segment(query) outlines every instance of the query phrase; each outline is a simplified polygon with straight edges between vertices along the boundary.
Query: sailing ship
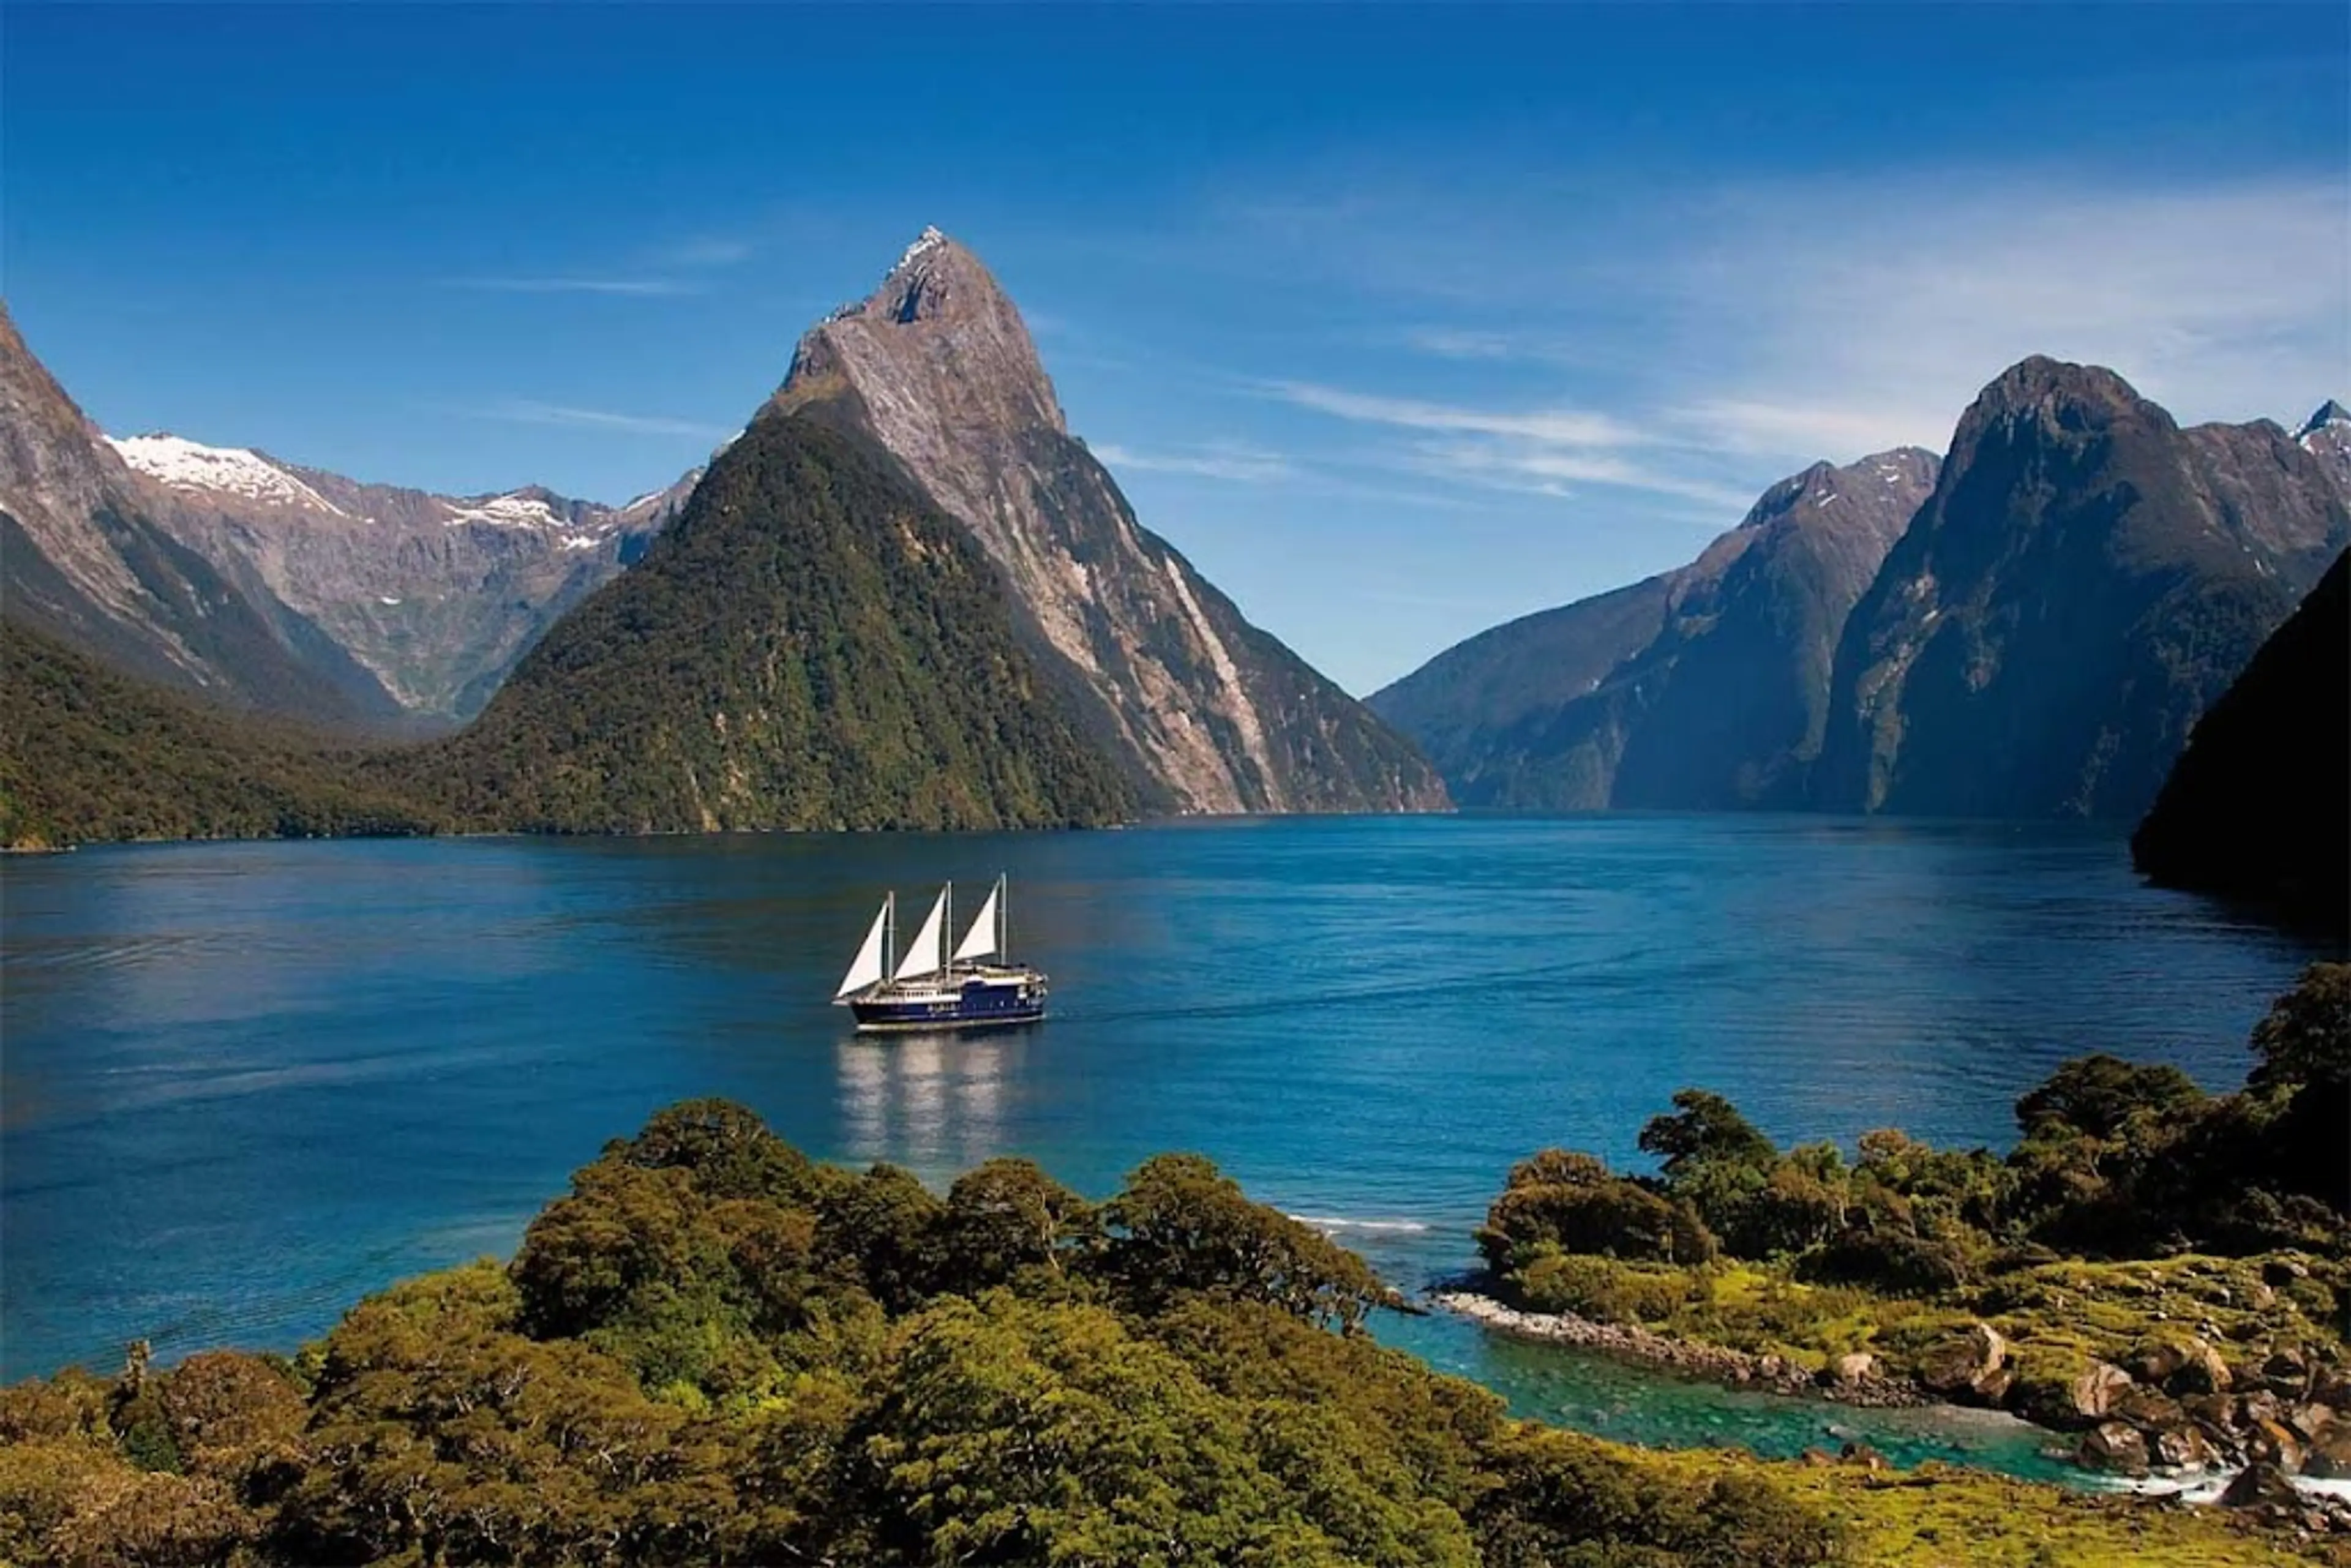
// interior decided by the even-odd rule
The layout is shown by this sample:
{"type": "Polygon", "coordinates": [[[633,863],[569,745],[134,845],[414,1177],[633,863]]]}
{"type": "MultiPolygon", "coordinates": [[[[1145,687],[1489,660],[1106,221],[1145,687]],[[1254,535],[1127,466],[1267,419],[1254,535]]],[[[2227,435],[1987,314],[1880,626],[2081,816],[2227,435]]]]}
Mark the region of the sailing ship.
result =
{"type": "Polygon", "coordinates": [[[888,893],[837,992],[834,1004],[851,1008],[860,1032],[967,1030],[1029,1023],[1044,1018],[1047,977],[1036,968],[1009,962],[1008,878],[999,875],[961,942],[950,952],[946,945],[953,925],[953,883],[945,885],[904,955],[894,955],[895,894],[888,893]]]}

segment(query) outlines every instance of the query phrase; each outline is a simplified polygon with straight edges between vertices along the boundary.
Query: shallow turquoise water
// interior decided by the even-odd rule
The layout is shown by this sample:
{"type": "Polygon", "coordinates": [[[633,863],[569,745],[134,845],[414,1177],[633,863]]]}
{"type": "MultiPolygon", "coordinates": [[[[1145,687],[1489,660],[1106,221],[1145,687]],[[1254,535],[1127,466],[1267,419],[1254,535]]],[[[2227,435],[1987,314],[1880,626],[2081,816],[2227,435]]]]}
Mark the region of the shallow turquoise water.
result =
{"type": "MultiPolygon", "coordinates": [[[[2215,1088],[2242,1078],[2245,1030],[2311,954],[2198,900],[2139,888],[2115,834],[2075,829],[1893,824],[1799,817],[1264,820],[1081,834],[282,843],[109,849],[9,863],[0,916],[0,1375],[113,1363],[134,1334],[168,1357],[210,1343],[291,1347],[358,1295],[411,1272],[511,1248],[528,1217],[607,1139],[684,1095],[731,1095],[820,1156],[896,1160],[935,1180],[997,1153],[1022,1153],[1097,1196],[1153,1151],[1205,1151],[1261,1198],[1324,1221],[1406,1285],[1468,1265],[1470,1230],[1512,1160],[1550,1143],[1635,1162],[1637,1127],[1684,1084],[1720,1090],[1783,1142],[1899,1125],[1935,1141],[2007,1142],[2011,1100],[2064,1057],[2098,1049],[2176,1062],[2215,1088]],[[977,887],[1009,871],[1016,946],[1053,975],[1056,1017],[1038,1030],[984,1041],[855,1040],[826,1000],[884,885],[918,905],[944,875],[977,887]]],[[[1948,1451],[2011,1469],[2043,1469],[2033,1435],[1988,1423],[1852,1411],[1682,1384],[1436,1319],[1390,1319],[1384,1336],[1504,1391],[1522,1412],[1652,1442],[1733,1442],[1780,1454],[1854,1434],[1905,1458],[1948,1451]]]]}

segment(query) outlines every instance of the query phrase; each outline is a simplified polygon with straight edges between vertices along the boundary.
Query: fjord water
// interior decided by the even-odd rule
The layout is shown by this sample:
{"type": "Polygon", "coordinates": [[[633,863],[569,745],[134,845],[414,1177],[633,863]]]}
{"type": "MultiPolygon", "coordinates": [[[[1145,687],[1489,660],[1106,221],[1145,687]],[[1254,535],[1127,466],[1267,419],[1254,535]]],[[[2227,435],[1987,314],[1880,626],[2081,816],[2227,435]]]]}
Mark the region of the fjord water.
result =
{"type": "MultiPolygon", "coordinates": [[[[1637,1166],[1636,1130],[1685,1084],[1724,1092],[1783,1143],[1897,1125],[1930,1140],[2006,1145],[2013,1098],[2064,1057],[2099,1050],[2179,1064],[2214,1090],[2241,1080],[2246,1030],[2313,953],[2199,900],[2138,886],[2116,833],[2103,830],[1748,817],[1257,819],[1073,834],[288,842],[115,848],[9,863],[0,921],[0,1375],[112,1364],[141,1335],[166,1360],[209,1344],[290,1349],[361,1294],[413,1272],[513,1248],[528,1218],[601,1146],[669,1101],[709,1093],[741,1100],[815,1155],[904,1163],[935,1184],[994,1154],[1024,1154],[1097,1197],[1149,1153],[1204,1151],[1259,1197],[1322,1224],[1409,1287],[1469,1264],[1471,1230],[1512,1161],[1546,1144],[1582,1147],[1637,1166]],[[1050,971],[1055,1014],[1043,1027],[993,1038],[858,1040],[827,1000],[884,887],[897,887],[908,928],[946,876],[977,894],[999,870],[1011,874],[1014,952],[1050,971]]],[[[1905,1458],[1953,1453],[2011,1470],[2045,1471],[2033,1434],[2002,1419],[1860,1412],[1675,1382],[1583,1355],[1504,1343],[1443,1316],[1386,1319],[1383,1336],[1507,1393],[1521,1412],[1650,1442],[1736,1442],[1774,1454],[1852,1433],[1905,1458]]]]}

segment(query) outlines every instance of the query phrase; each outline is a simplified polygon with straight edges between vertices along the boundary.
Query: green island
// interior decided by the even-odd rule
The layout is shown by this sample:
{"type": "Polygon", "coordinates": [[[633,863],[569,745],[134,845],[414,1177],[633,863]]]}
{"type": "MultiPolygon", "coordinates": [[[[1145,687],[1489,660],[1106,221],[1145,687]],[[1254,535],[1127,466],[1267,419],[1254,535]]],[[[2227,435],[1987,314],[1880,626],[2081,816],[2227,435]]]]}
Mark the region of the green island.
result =
{"type": "Polygon", "coordinates": [[[1593,1155],[1550,1148],[1517,1165],[1479,1233],[1485,1288],[1444,1298],[1502,1332],[1613,1350],[1732,1380],[1867,1403],[1951,1402],[1998,1407],[2065,1434],[2084,1465],[2126,1474],[2241,1470],[2235,1497],[2291,1516],[2300,1509],[2286,1476],[2351,1479],[2351,964],[2314,964],[2252,1031],[2253,1064],[2241,1091],[2209,1095],[2178,1070],[2095,1056],[2067,1061],[2016,1103],[2022,1139],[2009,1155],[1932,1147],[1890,1129],[1864,1134],[1852,1157],[1830,1143],[1781,1150],[1720,1095],[1687,1089],[1640,1133],[1639,1146],[1661,1161],[1656,1176],[1619,1175],[1593,1155]]]}
{"type": "MultiPolygon", "coordinates": [[[[24,1565],[1010,1563],[1784,1567],[1806,1563],[2241,1564],[2346,1561],[2341,1543],[2255,1511],[2170,1506],[1929,1466],[1903,1474],[1866,1461],[1771,1462],[1728,1451],[1651,1452],[1509,1417],[1498,1396],[1372,1340],[1364,1320],[1399,1298],[1356,1254],[1246,1195],[1200,1155],[1153,1157],[1095,1205],[1019,1158],[990,1160],[936,1194],[899,1167],[852,1171],[810,1160],[729,1102],[676,1104],[604,1149],[531,1224],[510,1264],[486,1260],[407,1281],[364,1301],[294,1356],[209,1351],[162,1369],[137,1344],[118,1375],[70,1370],[0,1390],[0,1562],[24,1565]]],[[[1545,1210],[1564,1217],[1610,1195],[1624,1211],[1705,1218],[1691,1171],[1715,1164],[1704,1150],[1675,1166],[1673,1192],[1614,1182],[1520,1184],[1498,1208],[1508,1224],[1545,1193],[1585,1195],[1545,1210]]],[[[2314,1367],[2341,1348],[2317,1333],[2340,1267],[2313,1260],[2266,1310],[2311,1325],[2314,1367]]],[[[1783,1266],[1660,1263],[1604,1260],[1656,1281],[1754,1281],[1721,1299],[1770,1300],[1783,1266]]],[[[1528,1243],[1516,1267],[1537,1292],[1564,1285],[1558,1239],[1528,1243]]],[[[1917,1182],[1906,1205],[1922,1245],[1942,1233],[1917,1182]]],[[[1782,1339],[1822,1339],[1783,1313],[1782,1339]]]]}

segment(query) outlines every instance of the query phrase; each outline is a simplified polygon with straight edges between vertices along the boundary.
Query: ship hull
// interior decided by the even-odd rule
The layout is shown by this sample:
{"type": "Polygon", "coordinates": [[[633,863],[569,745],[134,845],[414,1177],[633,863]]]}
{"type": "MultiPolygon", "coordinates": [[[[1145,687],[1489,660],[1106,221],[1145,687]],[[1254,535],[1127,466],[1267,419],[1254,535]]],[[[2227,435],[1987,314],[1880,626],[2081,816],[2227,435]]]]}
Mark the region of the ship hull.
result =
{"type": "Polygon", "coordinates": [[[860,1033],[967,1031],[1031,1024],[1045,1018],[1046,977],[1036,970],[989,970],[955,977],[947,983],[921,982],[880,986],[848,1000],[860,1033]]]}

